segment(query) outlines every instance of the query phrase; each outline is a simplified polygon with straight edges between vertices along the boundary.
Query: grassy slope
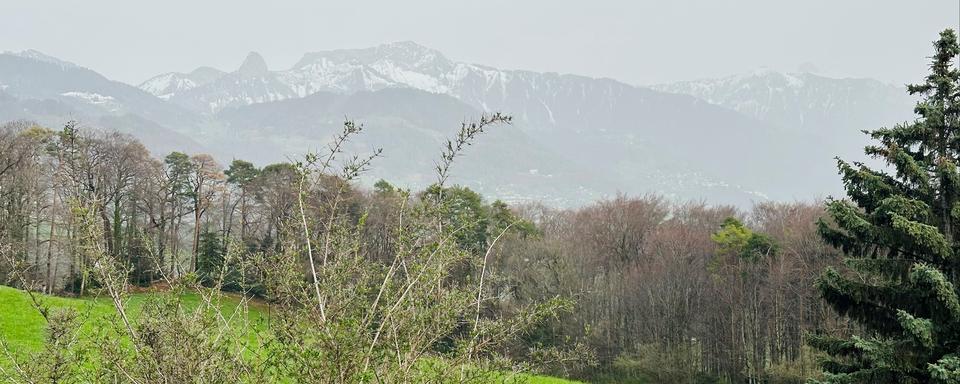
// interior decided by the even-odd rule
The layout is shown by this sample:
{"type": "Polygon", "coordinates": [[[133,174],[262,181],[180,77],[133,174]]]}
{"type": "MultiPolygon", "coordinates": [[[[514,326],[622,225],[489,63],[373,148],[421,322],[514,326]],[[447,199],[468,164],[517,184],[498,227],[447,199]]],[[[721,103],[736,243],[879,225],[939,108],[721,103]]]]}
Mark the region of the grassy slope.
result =
{"type": "MultiPolygon", "coordinates": [[[[4,286],[0,286],[0,337],[15,351],[21,348],[34,349],[41,347],[43,342],[45,321],[38,311],[34,307],[29,296],[25,292],[4,286]]],[[[82,317],[90,319],[83,324],[85,328],[95,327],[116,313],[111,301],[106,298],[68,298],[52,296],[40,295],[43,304],[52,308],[63,307],[72,307],[79,311],[82,317]]],[[[151,295],[144,293],[130,295],[127,304],[128,313],[135,317],[144,301],[149,299],[151,295]]],[[[196,306],[200,299],[197,295],[188,295],[183,298],[184,306],[196,306]]],[[[265,315],[255,307],[250,306],[251,321],[265,315]]],[[[238,302],[230,300],[224,303],[225,313],[230,313],[231,306],[238,302]]]]}
{"type": "MultiPolygon", "coordinates": [[[[43,318],[34,308],[28,295],[21,291],[8,287],[0,286],[0,337],[12,351],[31,350],[39,349],[43,343],[45,322],[43,318]]],[[[98,321],[102,321],[115,314],[111,301],[104,298],[84,298],[80,299],[49,296],[43,296],[43,302],[51,307],[74,307],[83,314],[89,314],[90,321],[86,323],[84,327],[94,327],[98,321]]],[[[133,294],[127,304],[130,312],[135,315],[144,301],[150,298],[149,293],[133,294]]],[[[576,382],[557,378],[541,376],[532,376],[528,382],[532,384],[575,384],[576,382]]],[[[190,295],[184,298],[184,303],[188,305],[197,303],[199,299],[196,295],[190,295]]],[[[263,312],[251,305],[250,312],[252,317],[265,316],[263,312]]],[[[6,356],[0,355],[0,364],[5,364],[6,356]]],[[[237,304],[234,302],[228,302],[223,305],[237,304]]]]}

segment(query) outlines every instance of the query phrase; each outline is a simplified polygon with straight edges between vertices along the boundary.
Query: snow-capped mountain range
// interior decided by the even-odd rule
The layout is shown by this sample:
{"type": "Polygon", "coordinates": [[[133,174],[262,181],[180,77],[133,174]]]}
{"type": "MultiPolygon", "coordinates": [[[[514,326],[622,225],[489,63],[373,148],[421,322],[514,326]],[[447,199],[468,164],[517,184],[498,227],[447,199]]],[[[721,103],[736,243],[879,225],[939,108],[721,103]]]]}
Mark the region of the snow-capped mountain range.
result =
{"type": "MultiPolygon", "coordinates": [[[[159,75],[142,83],[140,88],[155,95],[199,112],[215,113],[227,108],[272,101],[303,97],[319,92],[350,93],[362,91],[375,91],[387,88],[408,88],[451,96],[482,110],[499,110],[526,97],[530,90],[550,92],[552,87],[562,92],[563,83],[573,81],[595,82],[585,77],[514,70],[503,70],[475,64],[452,61],[439,52],[409,41],[386,44],[366,49],[349,49],[307,53],[290,70],[270,71],[261,55],[251,52],[236,71],[227,73],[206,69],[201,77],[196,70],[190,74],[170,73],[159,75]]],[[[542,109],[547,121],[555,122],[548,104],[542,103],[536,109],[542,109]]],[[[628,86],[617,82],[616,86],[628,86]]]]}
{"type": "Polygon", "coordinates": [[[911,105],[915,100],[907,94],[904,86],[884,83],[873,79],[861,78],[834,79],[811,73],[782,73],[767,69],[760,69],[752,72],[716,79],[707,79],[657,85],[650,87],[665,92],[687,94],[717,105],[723,106],[759,120],[770,122],[784,129],[828,135],[837,134],[836,130],[845,127],[859,126],[863,129],[874,129],[878,123],[911,119],[912,109],[903,107],[911,105]]]}
{"type": "Polygon", "coordinates": [[[195,71],[191,73],[165,73],[141,83],[140,88],[157,96],[188,106],[215,113],[225,108],[307,96],[320,91],[346,93],[377,90],[394,87],[405,87],[454,96],[458,96],[466,78],[479,72],[495,79],[506,72],[451,61],[438,52],[411,42],[398,42],[365,49],[331,51],[308,53],[289,70],[270,71],[261,55],[252,51],[236,71],[230,73],[207,71],[200,75],[195,71]]]}
{"type": "Polygon", "coordinates": [[[833,159],[835,155],[856,156],[866,139],[857,132],[909,119],[912,103],[900,87],[865,79],[833,79],[805,73],[787,74],[768,71],[730,77],[643,87],[608,79],[497,68],[451,60],[438,51],[410,42],[398,42],[365,49],[347,49],[308,53],[290,69],[271,70],[262,56],[251,52],[236,70],[228,72],[203,66],[189,73],[164,73],[134,87],[107,79],[94,71],[32,51],[0,54],[0,120],[31,119],[54,126],[74,118],[95,127],[123,130],[139,137],[160,156],[171,149],[209,152],[222,159],[245,158],[261,164],[286,160],[311,149],[322,148],[346,116],[368,126],[368,131],[351,144],[357,152],[385,146],[387,161],[370,175],[415,188],[428,184],[438,148],[459,126],[458,122],[496,111],[514,115],[514,125],[492,131],[471,151],[455,180],[491,196],[513,200],[541,200],[560,205],[577,204],[618,193],[658,192],[678,199],[703,199],[716,203],[747,204],[768,199],[802,199],[839,192],[833,159]]]}

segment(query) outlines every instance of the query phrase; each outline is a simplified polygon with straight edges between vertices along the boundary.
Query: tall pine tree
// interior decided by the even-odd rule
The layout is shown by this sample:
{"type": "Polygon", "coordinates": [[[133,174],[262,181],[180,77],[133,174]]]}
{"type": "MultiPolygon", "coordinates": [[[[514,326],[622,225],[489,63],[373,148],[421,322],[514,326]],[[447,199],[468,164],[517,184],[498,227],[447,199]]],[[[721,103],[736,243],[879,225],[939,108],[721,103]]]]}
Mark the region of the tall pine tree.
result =
{"type": "Polygon", "coordinates": [[[960,383],[960,300],[957,288],[960,278],[960,243],[957,239],[960,226],[960,177],[957,166],[960,155],[960,72],[953,65],[960,52],[955,31],[945,30],[936,42],[930,73],[922,84],[908,86],[909,93],[921,97],[915,109],[918,118],[912,122],[868,132],[876,144],[866,147],[866,154],[886,161],[887,167],[879,171],[861,164],[837,160],[849,200],[830,200],[828,210],[832,223],[819,222],[823,239],[845,251],[847,269],[827,269],[816,283],[821,295],[832,307],[858,324],[861,335],[848,338],[837,338],[819,335],[810,338],[811,345],[830,355],[823,365],[828,383],[960,383]]]}

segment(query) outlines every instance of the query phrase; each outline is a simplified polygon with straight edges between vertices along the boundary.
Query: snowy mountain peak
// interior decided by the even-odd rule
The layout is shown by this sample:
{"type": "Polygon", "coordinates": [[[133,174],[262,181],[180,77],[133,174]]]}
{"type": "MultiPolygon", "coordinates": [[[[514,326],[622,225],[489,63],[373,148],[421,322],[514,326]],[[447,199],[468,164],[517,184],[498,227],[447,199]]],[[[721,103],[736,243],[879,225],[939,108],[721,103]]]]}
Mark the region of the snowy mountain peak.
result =
{"type": "Polygon", "coordinates": [[[268,67],[263,57],[258,52],[250,52],[242,63],[237,72],[243,75],[260,75],[268,72],[268,67]]]}
{"type": "Polygon", "coordinates": [[[59,65],[62,69],[79,67],[76,64],[62,60],[57,58],[32,49],[29,49],[18,52],[14,52],[10,51],[4,52],[6,54],[34,60],[47,63],[59,65]]]}
{"type": "Polygon", "coordinates": [[[221,76],[205,84],[191,78],[192,83],[182,87],[167,87],[170,82],[165,79],[158,85],[144,84],[141,88],[187,108],[205,113],[216,113],[226,108],[306,96],[319,92],[351,93],[389,88],[411,88],[451,96],[482,110],[488,110],[504,104],[508,88],[521,87],[528,82],[545,82],[537,87],[553,87],[550,79],[557,75],[551,75],[541,78],[532,73],[502,70],[449,60],[441,52],[410,41],[401,41],[360,49],[341,49],[308,53],[290,69],[281,71],[269,71],[262,57],[252,52],[237,72],[221,76]]]}
{"type": "Polygon", "coordinates": [[[227,74],[211,68],[201,68],[189,74],[169,73],[157,76],[141,84],[140,88],[157,96],[198,111],[216,113],[224,108],[310,95],[317,92],[350,93],[400,87],[411,88],[458,97],[465,78],[471,78],[471,87],[477,82],[486,84],[488,88],[502,89],[504,84],[496,85],[510,77],[495,70],[452,61],[436,50],[411,41],[400,41],[367,48],[331,50],[307,53],[290,70],[270,71],[263,56],[251,51],[237,71],[227,74]]]}
{"type": "Polygon", "coordinates": [[[139,88],[160,98],[164,99],[168,99],[178,92],[187,90],[196,86],[196,84],[183,76],[183,74],[168,72],[151,78],[138,85],[139,88]]]}
{"type": "Polygon", "coordinates": [[[159,75],[145,81],[138,86],[141,89],[163,99],[169,99],[174,95],[212,82],[222,77],[226,73],[217,69],[209,67],[199,67],[188,74],[171,72],[159,75]]]}
{"type": "Polygon", "coordinates": [[[728,79],[742,81],[747,80],[757,82],[761,82],[772,87],[778,87],[796,88],[804,86],[804,79],[814,75],[807,73],[793,73],[779,72],[766,67],[761,67],[748,74],[731,77],[728,79]]]}
{"type": "Polygon", "coordinates": [[[448,62],[447,58],[439,51],[419,44],[412,41],[402,41],[379,45],[375,49],[383,59],[393,60],[410,64],[421,64],[434,63],[438,61],[448,62]]]}
{"type": "Polygon", "coordinates": [[[358,65],[371,65],[387,63],[404,68],[427,68],[436,67],[449,68],[453,64],[442,53],[436,50],[411,41],[402,41],[384,44],[373,47],[356,49],[342,49],[307,53],[294,67],[295,69],[331,63],[358,65]]]}

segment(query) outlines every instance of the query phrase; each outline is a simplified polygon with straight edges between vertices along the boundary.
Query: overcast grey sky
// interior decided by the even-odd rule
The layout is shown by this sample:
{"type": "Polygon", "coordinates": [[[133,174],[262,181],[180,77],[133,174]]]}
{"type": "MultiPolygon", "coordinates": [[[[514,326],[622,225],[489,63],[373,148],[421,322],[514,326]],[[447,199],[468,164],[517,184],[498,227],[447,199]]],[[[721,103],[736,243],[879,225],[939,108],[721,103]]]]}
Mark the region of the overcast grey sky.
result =
{"type": "Polygon", "coordinates": [[[135,1],[131,0],[0,0],[0,51],[35,49],[96,70],[111,78],[135,84],[163,71],[188,71],[205,64],[229,71],[235,69],[248,51],[262,52],[272,70],[289,68],[305,51],[363,47],[409,39],[440,50],[452,59],[512,69],[525,69],[615,78],[637,85],[725,75],[765,67],[789,71],[808,61],[832,76],[871,77],[894,83],[914,82],[924,73],[931,42],[940,30],[960,24],[960,0],[745,0],[577,1],[547,0],[428,1],[210,0],[135,1]]]}

